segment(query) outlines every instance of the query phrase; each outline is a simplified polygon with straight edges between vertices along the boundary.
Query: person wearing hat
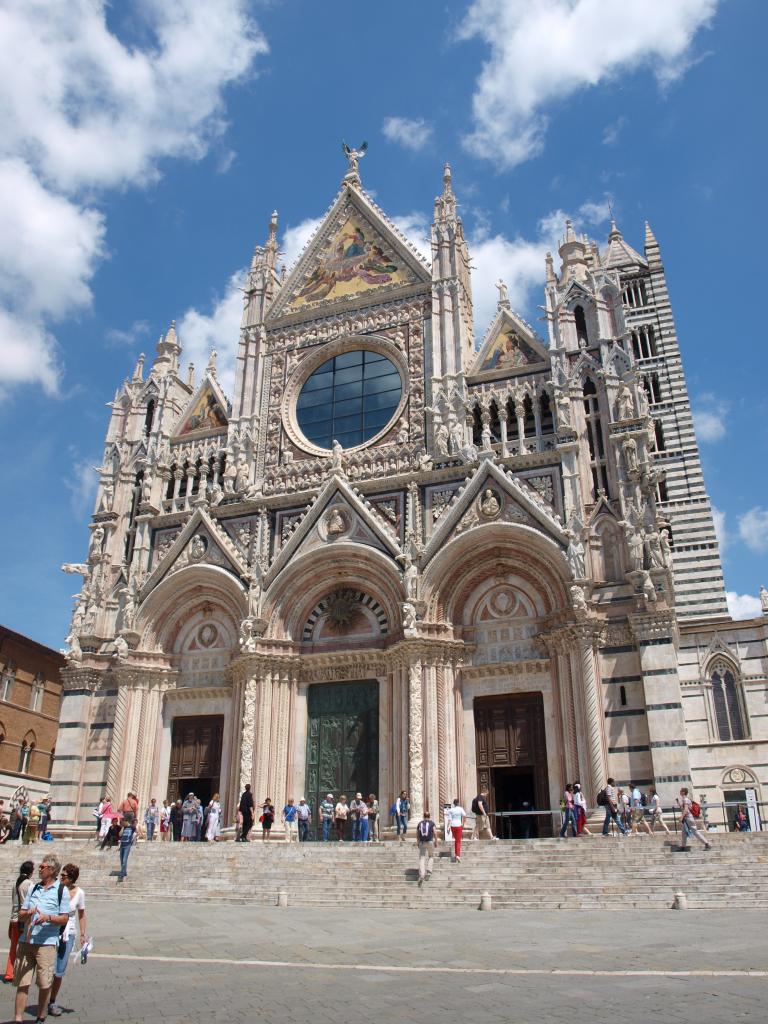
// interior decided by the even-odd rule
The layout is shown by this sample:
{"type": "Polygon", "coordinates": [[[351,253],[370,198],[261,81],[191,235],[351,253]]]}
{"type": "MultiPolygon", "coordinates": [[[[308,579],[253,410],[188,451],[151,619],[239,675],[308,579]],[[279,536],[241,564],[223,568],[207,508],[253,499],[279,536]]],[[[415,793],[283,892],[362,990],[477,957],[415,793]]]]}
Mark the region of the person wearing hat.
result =
{"type": "Polygon", "coordinates": [[[324,842],[330,841],[330,837],[335,817],[335,807],[332,793],[328,793],[325,799],[318,809],[319,820],[322,828],[322,837],[324,842]]]}
{"type": "Polygon", "coordinates": [[[435,849],[437,844],[437,837],[434,823],[431,819],[429,810],[425,809],[416,831],[419,854],[419,889],[423,886],[424,881],[430,878],[433,870],[435,849]]]}
{"type": "Polygon", "coordinates": [[[304,798],[301,797],[297,808],[298,828],[298,832],[299,842],[306,842],[309,838],[309,823],[311,815],[311,811],[304,798]]]}

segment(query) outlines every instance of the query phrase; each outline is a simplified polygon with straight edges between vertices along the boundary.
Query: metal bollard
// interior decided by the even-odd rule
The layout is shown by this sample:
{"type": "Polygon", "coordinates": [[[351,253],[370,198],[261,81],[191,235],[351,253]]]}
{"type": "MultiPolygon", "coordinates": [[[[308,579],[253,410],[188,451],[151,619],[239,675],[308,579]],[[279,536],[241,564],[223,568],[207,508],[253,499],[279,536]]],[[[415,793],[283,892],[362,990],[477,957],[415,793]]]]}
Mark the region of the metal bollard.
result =
{"type": "Polygon", "coordinates": [[[277,907],[288,907],[288,894],[286,891],[282,890],[278,892],[277,901],[277,907]]]}
{"type": "Polygon", "coordinates": [[[481,895],[479,910],[482,911],[492,911],[492,898],[490,893],[486,892],[481,895]]]}
{"type": "Polygon", "coordinates": [[[687,910],[687,898],[685,893],[681,892],[675,892],[672,909],[677,910],[687,910]]]}

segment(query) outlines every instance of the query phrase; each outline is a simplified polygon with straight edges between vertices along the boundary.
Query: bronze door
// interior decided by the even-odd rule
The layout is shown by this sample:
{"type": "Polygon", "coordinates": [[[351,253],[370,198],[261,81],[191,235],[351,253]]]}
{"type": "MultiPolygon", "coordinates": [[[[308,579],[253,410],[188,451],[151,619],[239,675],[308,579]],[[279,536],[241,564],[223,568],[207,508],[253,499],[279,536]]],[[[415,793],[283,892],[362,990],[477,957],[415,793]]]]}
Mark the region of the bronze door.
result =
{"type": "Polygon", "coordinates": [[[358,791],[366,797],[371,793],[378,793],[378,738],[379,688],[377,680],[353,682],[318,684],[310,685],[308,693],[308,726],[306,756],[306,791],[304,795],[315,816],[317,808],[328,792],[332,793],[335,803],[343,792],[350,802],[358,791]]]}

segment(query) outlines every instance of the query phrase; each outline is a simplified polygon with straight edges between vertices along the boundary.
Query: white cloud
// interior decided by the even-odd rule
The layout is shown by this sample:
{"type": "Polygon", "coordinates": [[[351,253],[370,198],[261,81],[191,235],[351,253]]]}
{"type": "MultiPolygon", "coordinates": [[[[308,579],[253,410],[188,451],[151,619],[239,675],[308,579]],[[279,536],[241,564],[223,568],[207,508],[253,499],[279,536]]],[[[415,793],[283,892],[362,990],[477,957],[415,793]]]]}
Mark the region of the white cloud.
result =
{"type": "MultiPolygon", "coordinates": [[[[470,254],[474,268],[472,279],[475,329],[476,338],[481,339],[497,310],[498,294],[495,284],[500,277],[507,283],[511,308],[523,316],[527,316],[536,296],[541,296],[545,277],[545,255],[548,250],[556,253],[559,238],[564,234],[565,221],[570,215],[560,210],[549,213],[539,221],[535,238],[527,239],[520,236],[510,239],[501,234],[490,235],[480,230],[469,237],[470,254]]],[[[586,202],[570,217],[577,231],[603,223],[609,216],[607,200],[599,203],[586,202]]]]}
{"type": "Polygon", "coordinates": [[[740,517],[738,526],[740,537],[750,550],[761,554],[768,553],[768,509],[756,506],[740,517]]]}
{"type": "Polygon", "coordinates": [[[309,241],[322,222],[323,218],[308,218],[293,227],[287,227],[284,233],[281,246],[281,251],[286,267],[290,270],[309,241]]]}
{"type": "Polygon", "coordinates": [[[459,31],[460,40],[481,39],[491,48],[477,81],[473,101],[473,131],[463,140],[470,152],[510,168],[538,154],[543,148],[548,122],[546,107],[585,89],[644,68],[652,70],[662,86],[674,81],[691,66],[691,46],[697,31],[711,21],[719,0],[649,0],[637,5],[615,0],[473,0],[459,31]]]}
{"type": "Polygon", "coordinates": [[[412,119],[392,116],[384,119],[382,130],[384,135],[388,140],[398,143],[406,148],[416,151],[422,150],[429,142],[433,134],[433,128],[422,118],[412,119]]]}
{"type": "Polygon", "coordinates": [[[726,513],[713,505],[712,508],[712,513],[714,528],[720,551],[721,557],[729,543],[729,537],[726,526],[726,513]]]}
{"type": "Polygon", "coordinates": [[[111,328],[106,331],[105,338],[108,344],[112,346],[122,346],[133,347],[139,343],[149,335],[150,326],[147,320],[135,320],[128,329],[111,328]]]}
{"type": "Polygon", "coordinates": [[[726,420],[728,408],[727,404],[716,399],[714,395],[707,393],[700,396],[692,407],[692,413],[696,435],[699,441],[707,443],[719,441],[726,435],[726,420]]]}
{"type": "Polygon", "coordinates": [[[193,307],[186,311],[177,324],[177,335],[182,348],[183,363],[194,362],[196,369],[196,377],[199,381],[208,361],[211,350],[215,349],[217,353],[217,375],[227,396],[232,397],[234,390],[234,371],[243,307],[243,286],[246,279],[246,270],[239,270],[231,276],[222,295],[214,298],[212,311],[206,314],[193,307]]]}
{"type": "Polygon", "coordinates": [[[91,460],[80,458],[74,450],[70,450],[70,454],[74,460],[73,464],[67,476],[62,479],[65,487],[70,493],[70,507],[75,519],[81,520],[92,511],[99,478],[98,473],[91,460]]]}
{"type": "Polygon", "coordinates": [[[0,314],[3,330],[0,347],[0,384],[40,383],[48,392],[55,392],[61,367],[49,323],[88,307],[91,301],[90,281],[105,252],[105,217],[93,207],[100,190],[150,182],[159,176],[159,161],[168,157],[201,158],[224,130],[223,91],[227,85],[244,77],[268,45],[248,15],[245,0],[223,0],[213,6],[185,0],[171,4],[148,0],[131,8],[132,30],[144,43],[127,45],[109,29],[104,0],[9,0],[0,11],[0,47],[5,54],[24,55],[0,62],[0,109],[4,128],[0,136],[0,314]]]}
{"type": "Polygon", "coordinates": [[[756,617],[762,614],[760,599],[756,596],[739,594],[733,591],[726,591],[726,596],[729,613],[733,619],[746,619],[756,617]]]}
{"type": "Polygon", "coordinates": [[[611,146],[616,144],[623,129],[627,125],[628,120],[625,116],[621,115],[613,122],[607,125],[603,131],[602,141],[603,145],[611,146]]]}
{"type": "Polygon", "coordinates": [[[431,223],[427,215],[417,211],[391,218],[397,228],[418,251],[428,263],[431,263],[431,223]]]}

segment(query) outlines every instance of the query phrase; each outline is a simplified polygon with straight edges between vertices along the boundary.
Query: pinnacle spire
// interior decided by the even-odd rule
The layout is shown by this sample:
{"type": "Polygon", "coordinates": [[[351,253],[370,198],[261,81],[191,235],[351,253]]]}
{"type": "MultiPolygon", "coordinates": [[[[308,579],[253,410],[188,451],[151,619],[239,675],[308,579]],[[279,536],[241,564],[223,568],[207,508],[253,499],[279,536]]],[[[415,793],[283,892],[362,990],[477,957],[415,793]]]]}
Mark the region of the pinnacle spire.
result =
{"type": "Polygon", "coordinates": [[[156,346],[157,355],[152,368],[162,373],[170,370],[175,373],[178,369],[178,358],[181,352],[181,347],[176,336],[176,321],[172,320],[169,328],[165,336],[161,336],[156,346]]]}
{"type": "Polygon", "coordinates": [[[144,353],[141,353],[137,361],[132,378],[132,383],[140,383],[143,379],[143,370],[145,358],[144,353]]]}

